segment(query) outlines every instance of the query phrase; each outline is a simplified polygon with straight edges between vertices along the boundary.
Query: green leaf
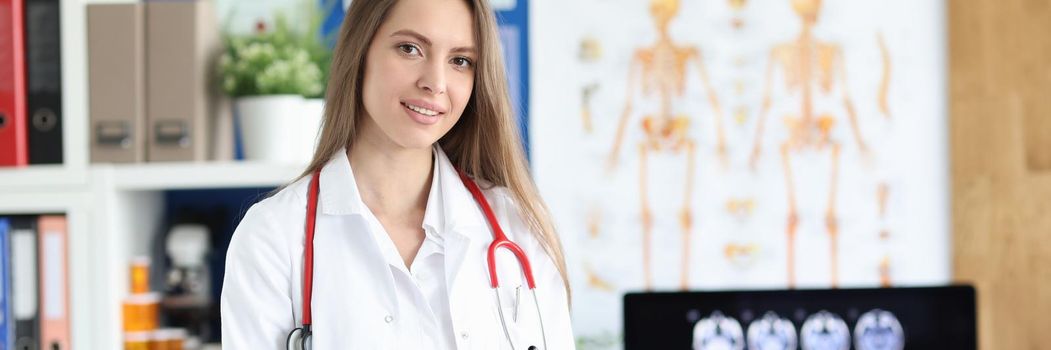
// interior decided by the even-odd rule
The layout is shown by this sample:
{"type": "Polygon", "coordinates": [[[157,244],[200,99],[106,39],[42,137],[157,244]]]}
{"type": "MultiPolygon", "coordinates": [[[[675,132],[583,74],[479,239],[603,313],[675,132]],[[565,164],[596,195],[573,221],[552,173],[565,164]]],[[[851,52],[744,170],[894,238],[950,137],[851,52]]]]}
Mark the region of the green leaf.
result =
{"type": "MultiPolygon", "coordinates": [[[[224,47],[223,53],[216,64],[222,89],[228,95],[234,97],[279,94],[295,94],[310,98],[323,97],[328,76],[332,54],[320,34],[323,16],[320,6],[310,0],[301,0],[299,7],[303,10],[294,21],[285,12],[277,12],[273,24],[264,32],[245,35],[234,35],[227,32],[223,35],[224,47]],[[305,28],[296,28],[293,23],[306,23],[305,28]]],[[[328,0],[324,7],[331,10],[338,1],[328,0]]]]}

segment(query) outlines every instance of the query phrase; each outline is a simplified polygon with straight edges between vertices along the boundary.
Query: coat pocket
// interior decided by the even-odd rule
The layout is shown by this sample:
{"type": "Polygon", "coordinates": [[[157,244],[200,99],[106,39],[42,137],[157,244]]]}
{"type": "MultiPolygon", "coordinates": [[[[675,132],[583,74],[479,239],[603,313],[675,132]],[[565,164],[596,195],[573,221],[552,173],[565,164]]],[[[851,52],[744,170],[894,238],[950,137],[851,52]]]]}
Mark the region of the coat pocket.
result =
{"type": "Polygon", "coordinates": [[[497,320],[499,327],[500,336],[504,338],[504,343],[508,342],[506,338],[510,336],[510,340],[514,345],[513,350],[544,350],[544,336],[542,330],[541,319],[533,292],[524,285],[501,287],[499,291],[500,295],[500,307],[504,315],[502,325],[497,314],[497,320]],[[505,324],[507,335],[503,334],[505,324]]]}

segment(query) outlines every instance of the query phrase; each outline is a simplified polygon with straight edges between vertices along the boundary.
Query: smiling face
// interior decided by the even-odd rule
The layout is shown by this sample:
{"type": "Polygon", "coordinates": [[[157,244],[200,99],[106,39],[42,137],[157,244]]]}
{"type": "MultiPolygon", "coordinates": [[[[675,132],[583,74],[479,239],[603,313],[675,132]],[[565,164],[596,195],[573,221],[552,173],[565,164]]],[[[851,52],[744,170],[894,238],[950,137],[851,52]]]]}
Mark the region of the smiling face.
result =
{"type": "Polygon", "coordinates": [[[374,143],[405,149],[429,148],[452,128],[460,118],[472,95],[475,77],[475,65],[478,60],[475,42],[473,13],[465,0],[400,0],[391,10],[373,38],[366,54],[362,95],[365,112],[358,136],[374,143]]]}

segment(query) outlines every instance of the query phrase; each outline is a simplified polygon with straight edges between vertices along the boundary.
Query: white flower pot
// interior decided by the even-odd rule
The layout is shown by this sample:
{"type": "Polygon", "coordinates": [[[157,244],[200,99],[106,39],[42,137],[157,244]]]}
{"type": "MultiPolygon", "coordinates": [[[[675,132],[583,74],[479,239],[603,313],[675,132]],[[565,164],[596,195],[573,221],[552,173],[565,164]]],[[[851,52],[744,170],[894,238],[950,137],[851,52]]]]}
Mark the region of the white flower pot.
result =
{"type": "Polygon", "coordinates": [[[244,160],[276,163],[305,164],[311,160],[322,112],[317,111],[316,102],[308,103],[299,95],[273,95],[271,96],[257,96],[240,98],[236,101],[237,115],[239,119],[244,156],[244,160]]]}
{"type": "Polygon", "coordinates": [[[303,125],[305,134],[308,138],[303,144],[304,147],[303,152],[308,153],[307,162],[311,159],[320,138],[320,128],[322,123],[324,111],[324,99],[320,98],[314,98],[310,99],[304,99],[302,110],[303,125]]]}

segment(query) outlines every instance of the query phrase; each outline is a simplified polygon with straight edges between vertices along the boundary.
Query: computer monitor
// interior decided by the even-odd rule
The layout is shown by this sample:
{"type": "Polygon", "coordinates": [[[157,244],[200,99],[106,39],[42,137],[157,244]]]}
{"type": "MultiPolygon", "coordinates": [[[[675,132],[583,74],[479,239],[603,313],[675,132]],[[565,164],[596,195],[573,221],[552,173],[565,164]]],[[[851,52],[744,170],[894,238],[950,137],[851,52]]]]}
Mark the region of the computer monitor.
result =
{"type": "Polygon", "coordinates": [[[975,291],[971,286],[950,286],[944,287],[859,289],[684,292],[628,293],[624,298],[625,350],[659,349],[802,350],[830,349],[847,350],[956,349],[977,349],[975,291]]]}

